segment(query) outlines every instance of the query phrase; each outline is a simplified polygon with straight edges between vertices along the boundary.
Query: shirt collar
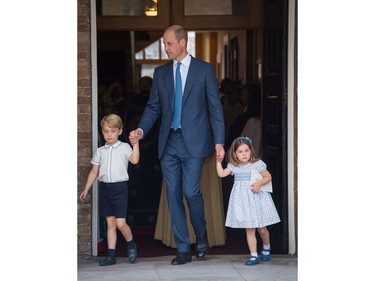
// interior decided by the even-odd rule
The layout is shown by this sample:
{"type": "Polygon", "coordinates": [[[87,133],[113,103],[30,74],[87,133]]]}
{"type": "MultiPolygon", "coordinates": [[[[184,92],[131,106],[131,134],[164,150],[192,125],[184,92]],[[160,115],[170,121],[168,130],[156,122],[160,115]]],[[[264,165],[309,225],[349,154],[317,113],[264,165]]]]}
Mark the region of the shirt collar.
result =
{"type": "MultiPolygon", "coordinates": [[[[189,54],[187,55],[186,55],[184,59],[180,61],[181,63],[184,67],[188,67],[190,65],[191,59],[191,55],[189,54]]],[[[178,62],[177,60],[174,60],[174,68],[175,68],[178,62]]]]}
{"type": "Polygon", "coordinates": [[[119,140],[114,144],[112,145],[108,145],[107,143],[103,146],[106,148],[108,148],[112,146],[113,148],[117,148],[121,143],[121,141],[119,140]]]}

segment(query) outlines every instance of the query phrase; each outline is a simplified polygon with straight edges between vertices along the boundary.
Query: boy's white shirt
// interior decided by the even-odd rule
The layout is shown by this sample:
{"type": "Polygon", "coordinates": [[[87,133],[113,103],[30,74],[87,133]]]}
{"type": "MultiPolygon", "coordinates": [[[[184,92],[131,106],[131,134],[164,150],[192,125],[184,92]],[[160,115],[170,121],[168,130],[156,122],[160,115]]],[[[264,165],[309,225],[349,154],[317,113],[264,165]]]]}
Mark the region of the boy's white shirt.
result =
{"type": "MultiPolygon", "coordinates": [[[[251,185],[256,182],[264,178],[263,177],[257,170],[252,170],[251,173],[251,185]]],[[[272,193],[273,189],[272,188],[272,181],[270,181],[270,182],[266,184],[261,187],[261,190],[272,193]]]]}

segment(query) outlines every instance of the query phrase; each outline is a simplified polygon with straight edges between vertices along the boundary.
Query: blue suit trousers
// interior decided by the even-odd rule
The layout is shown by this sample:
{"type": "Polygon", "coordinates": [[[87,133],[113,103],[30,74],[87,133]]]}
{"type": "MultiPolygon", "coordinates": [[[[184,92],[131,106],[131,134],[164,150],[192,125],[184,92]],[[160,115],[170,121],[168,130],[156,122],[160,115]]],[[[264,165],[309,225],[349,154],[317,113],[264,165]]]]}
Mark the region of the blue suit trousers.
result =
{"type": "Polygon", "coordinates": [[[171,129],[165,149],[160,161],[163,174],[166,184],[166,190],[169,209],[171,216],[172,227],[175,241],[178,252],[190,252],[190,242],[187,224],[187,220],[183,200],[183,196],[186,199],[190,215],[191,222],[196,236],[203,237],[206,229],[206,223],[204,213],[204,204],[200,186],[200,182],[203,164],[204,159],[192,157],[185,144],[181,129],[175,130],[171,129]]]}

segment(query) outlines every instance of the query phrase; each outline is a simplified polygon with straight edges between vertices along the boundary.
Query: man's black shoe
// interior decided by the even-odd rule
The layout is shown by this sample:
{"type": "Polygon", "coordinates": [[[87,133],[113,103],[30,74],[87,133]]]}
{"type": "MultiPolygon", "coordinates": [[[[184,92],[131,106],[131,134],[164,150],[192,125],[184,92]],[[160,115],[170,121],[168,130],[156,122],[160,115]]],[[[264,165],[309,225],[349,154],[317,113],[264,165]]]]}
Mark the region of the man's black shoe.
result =
{"type": "Polygon", "coordinates": [[[188,262],[192,262],[191,252],[183,253],[184,252],[179,252],[176,257],[172,259],[171,264],[174,265],[179,265],[184,264],[188,262]]]}
{"type": "Polygon", "coordinates": [[[107,257],[103,260],[99,262],[99,265],[102,266],[106,266],[116,264],[116,258],[114,257],[108,257],[110,256],[107,257]]]}
{"type": "Polygon", "coordinates": [[[208,251],[209,247],[209,245],[207,237],[207,233],[206,231],[203,237],[196,237],[196,248],[195,246],[196,256],[199,260],[200,259],[204,258],[208,251]]]}
{"type": "Polygon", "coordinates": [[[137,247],[135,244],[135,248],[129,249],[128,250],[128,259],[130,263],[134,263],[137,259],[137,247]]]}

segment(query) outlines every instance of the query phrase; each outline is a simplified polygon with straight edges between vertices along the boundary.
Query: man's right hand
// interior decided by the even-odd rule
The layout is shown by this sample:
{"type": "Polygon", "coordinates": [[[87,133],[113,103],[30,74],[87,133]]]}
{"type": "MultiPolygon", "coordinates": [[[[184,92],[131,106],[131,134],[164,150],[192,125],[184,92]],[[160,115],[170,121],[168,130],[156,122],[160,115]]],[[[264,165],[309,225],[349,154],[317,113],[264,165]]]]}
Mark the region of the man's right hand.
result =
{"type": "Polygon", "coordinates": [[[129,139],[132,145],[133,145],[139,141],[142,137],[142,131],[138,129],[131,131],[129,135],[129,139]]]}

